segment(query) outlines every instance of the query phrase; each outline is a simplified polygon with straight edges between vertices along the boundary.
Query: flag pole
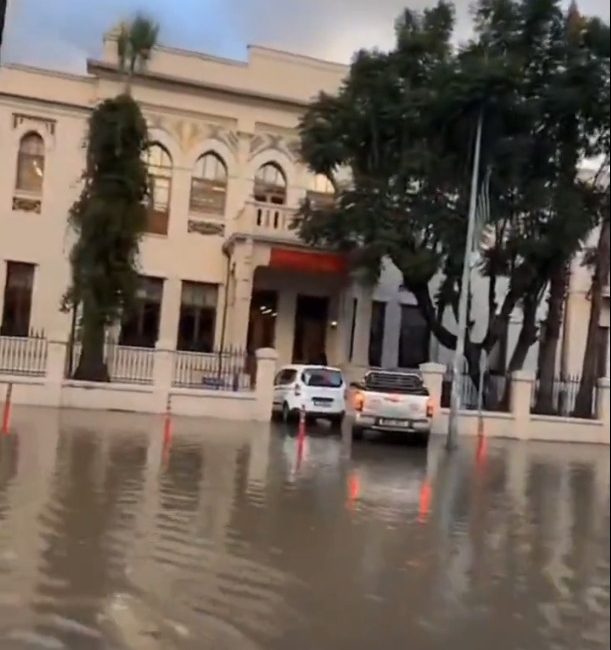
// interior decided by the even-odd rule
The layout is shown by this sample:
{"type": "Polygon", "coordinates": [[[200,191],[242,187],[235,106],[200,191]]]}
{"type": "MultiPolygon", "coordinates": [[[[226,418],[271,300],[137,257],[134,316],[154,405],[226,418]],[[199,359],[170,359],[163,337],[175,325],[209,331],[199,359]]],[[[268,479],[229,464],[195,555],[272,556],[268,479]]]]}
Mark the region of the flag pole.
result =
{"type": "Polygon", "coordinates": [[[468,312],[468,301],[471,267],[471,257],[473,249],[473,242],[477,202],[483,119],[483,111],[480,110],[477,125],[474,153],[469,206],[467,231],[458,312],[458,323],[456,347],[452,367],[452,382],[451,397],[446,448],[450,450],[456,448],[458,429],[458,414],[461,404],[463,373],[462,375],[468,312]]]}

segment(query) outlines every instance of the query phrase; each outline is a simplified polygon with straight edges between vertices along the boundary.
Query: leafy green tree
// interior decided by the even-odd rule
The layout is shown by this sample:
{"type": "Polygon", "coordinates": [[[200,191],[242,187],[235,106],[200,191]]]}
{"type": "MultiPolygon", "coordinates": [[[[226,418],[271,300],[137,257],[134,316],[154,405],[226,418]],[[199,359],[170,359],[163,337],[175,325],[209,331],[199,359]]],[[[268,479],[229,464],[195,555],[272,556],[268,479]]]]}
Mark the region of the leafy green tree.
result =
{"type": "Polygon", "coordinates": [[[593,268],[593,273],[589,295],[590,299],[590,311],[585,349],[582,368],[580,385],[576,400],[574,415],[578,417],[589,418],[592,412],[594,390],[598,376],[599,365],[600,361],[598,357],[600,349],[599,345],[601,335],[608,336],[608,332],[600,329],[600,321],[603,305],[603,288],[609,284],[610,260],[610,225],[608,177],[605,186],[601,191],[602,200],[600,205],[602,214],[597,245],[590,256],[586,256],[586,260],[593,268]]]}
{"type": "Polygon", "coordinates": [[[544,413],[553,413],[553,385],[565,303],[568,290],[571,261],[598,220],[593,204],[596,198],[596,188],[579,178],[580,167],[584,158],[600,152],[600,144],[608,130],[608,101],[604,107],[605,88],[608,84],[609,56],[609,30],[602,25],[598,19],[586,20],[580,14],[573,3],[564,18],[563,28],[556,47],[559,63],[554,70],[543,98],[542,124],[548,137],[556,143],[553,210],[554,218],[554,235],[548,249],[549,257],[549,289],[548,306],[541,343],[539,375],[540,387],[537,410],[544,413]]]}
{"type": "MultiPolygon", "coordinates": [[[[537,307],[559,262],[568,259],[588,230],[588,220],[581,217],[585,189],[575,181],[577,164],[588,148],[581,131],[571,176],[570,205],[562,203],[559,175],[562,134],[548,119],[567,57],[564,44],[565,20],[557,0],[480,0],[475,10],[476,38],[457,52],[450,45],[453,23],[452,6],[442,2],[421,15],[407,10],[397,25],[397,46],[391,53],[361,52],[356,55],[348,77],[337,96],[321,95],[311,106],[301,122],[302,156],[314,171],[331,175],[342,165],[352,169],[352,186],[340,191],[335,207],[304,205],[299,230],[305,241],[329,245],[348,252],[355,266],[375,278],[385,256],[396,265],[436,338],[447,348],[455,348],[456,334],[445,326],[447,312],[456,313],[466,231],[467,196],[473,137],[478,115],[485,116],[481,176],[489,176],[492,244],[487,246],[479,270],[489,278],[487,331],[483,339],[475,344],[468,332],[465,350],[473,375],[481,349],[489,352],[505,334],[513,310],[521,305],[524,317],[519,339],[509,367],[519,369],[538,334],[537,307]],[[434,296],[431,288],[436,275],[442,278],[434,296]],[[570,207],[572,215],[581,215],[576,226],[568,216],[570,207]]],[[[584,102],[590,101],[597,77],[591,75],[584,102]]],[[[597,130],[589,123],[589,135],[597,130]]]]}
{"type": "Polygon", "coordinates": [[[109,378],[104,355],[105,329],[117,321],[133,302],[136,290],[139,243],[146,226],[146,201],[149,190],[147,167],[142,158],[148,144],[147,126],[138,104],[130,95],[130,81],[135,71],[144,65],[157,38],[158,26],[139,15],[132,23],[121,25],[118,36],[118,53],[120,66],[126,76],[126,92],[114,98],[106,100],[94,109],[89,121],[83,187],[79,198],[71,208],[69,222],[78,237],[70,254],[72,282],[64,298],[64,308],[82,306],[81,326],[82,352],[74,376],[79,379],[107,382],[109,378]]]}

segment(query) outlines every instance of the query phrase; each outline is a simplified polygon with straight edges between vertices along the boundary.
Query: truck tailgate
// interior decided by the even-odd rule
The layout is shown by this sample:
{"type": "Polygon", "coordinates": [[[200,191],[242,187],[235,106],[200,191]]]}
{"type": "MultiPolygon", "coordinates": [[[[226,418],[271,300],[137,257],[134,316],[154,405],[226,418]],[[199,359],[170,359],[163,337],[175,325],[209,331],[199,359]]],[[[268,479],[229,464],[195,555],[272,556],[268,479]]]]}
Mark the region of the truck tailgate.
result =
{"type": "Polygon", "coordinates": [[[418,420],[427,418],[427,409],[429,398],[424,395],[394,394],[365,391],[362,393],[363,399],[363,407],[362,411],[363,415],[367,415],[382,418],[402,420],[418,420]]]}

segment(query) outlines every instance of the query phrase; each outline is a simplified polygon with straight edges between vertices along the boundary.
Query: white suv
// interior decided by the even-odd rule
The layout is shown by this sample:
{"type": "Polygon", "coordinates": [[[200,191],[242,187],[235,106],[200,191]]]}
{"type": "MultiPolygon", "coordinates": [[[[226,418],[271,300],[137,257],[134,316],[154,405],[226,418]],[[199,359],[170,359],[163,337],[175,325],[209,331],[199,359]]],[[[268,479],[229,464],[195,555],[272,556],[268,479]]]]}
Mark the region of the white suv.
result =
{"type": "Polygon", "coordinates": [[[273,413],[276,419],[280,418],[286,422],[297,419],[302,408],[309,419],[327,419],[334,428],[340,428],[344,418],[346,409],[346,389],[344,380],[341,370],[324,366],[310,365],[290,365],[282,368],[275,378],[274,386],[273,413]]]}

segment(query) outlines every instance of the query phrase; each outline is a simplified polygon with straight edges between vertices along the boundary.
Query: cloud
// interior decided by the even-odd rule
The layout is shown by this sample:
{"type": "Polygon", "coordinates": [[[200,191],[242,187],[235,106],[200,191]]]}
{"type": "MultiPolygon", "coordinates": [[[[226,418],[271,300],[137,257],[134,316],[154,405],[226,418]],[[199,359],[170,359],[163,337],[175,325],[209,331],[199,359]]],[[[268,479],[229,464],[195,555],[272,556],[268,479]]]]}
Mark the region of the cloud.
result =
{"type": "MultiPolygon", "coordinates": [[[[103,34],[120,20],[143,8],[161,24],[161,39],[164,44],[231,57],[244,58],[246,45],[252,43],[261,44],[346,63],[356,49],[363,47],[391,47],[394,38],[393,23],[406,5],[418,10],[432,5],[433,1],[421,0],[274,0],[89,0],[82,2],[71,0],[8,0],[9,6],[3,56],[7,60],[42,66],[82,71],[87,57],[99,54],[103,34]]],[[[458,38],[465,38],[470,32],[469,8],[470,0],[456,0],[458,38]]],[[[597,14],[609,20],[609,4],[603,0],[583,0],[578,4],[584,13],[597,14]]]]}

